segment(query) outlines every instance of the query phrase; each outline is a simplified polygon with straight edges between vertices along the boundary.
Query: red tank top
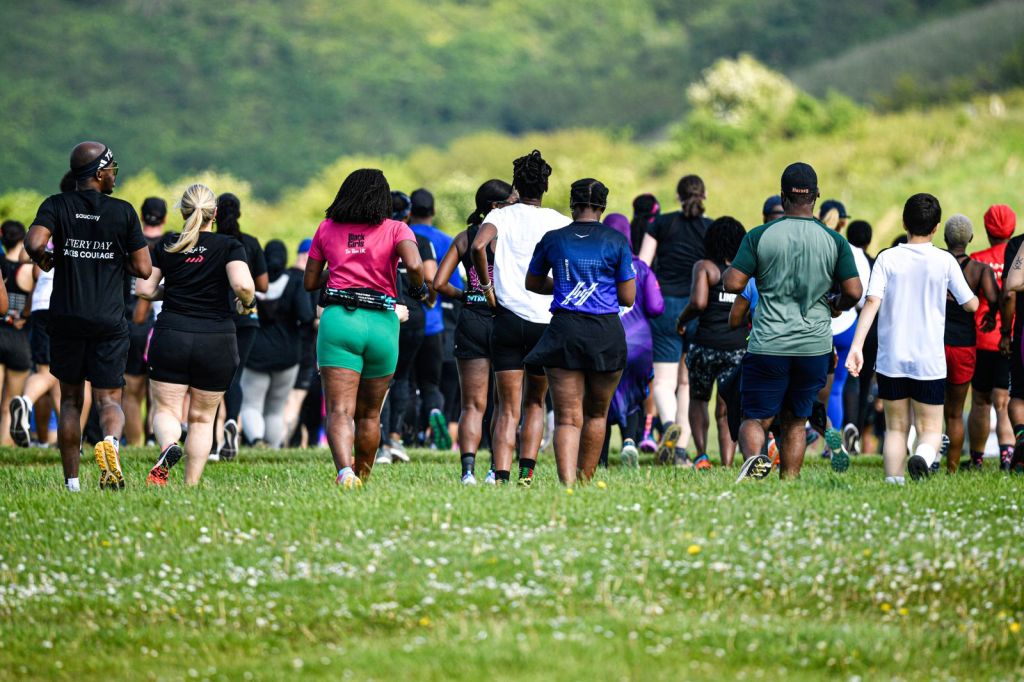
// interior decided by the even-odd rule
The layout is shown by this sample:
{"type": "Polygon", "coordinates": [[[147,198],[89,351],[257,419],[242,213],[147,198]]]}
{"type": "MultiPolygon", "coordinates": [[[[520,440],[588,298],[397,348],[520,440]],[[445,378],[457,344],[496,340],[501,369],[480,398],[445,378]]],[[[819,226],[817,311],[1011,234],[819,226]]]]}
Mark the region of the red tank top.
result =
{"type": "MultiPolygon", "coordinates": [[[[980,304],[975,316],[975,323],[978,328],[977,341],[978,350],[997,351],[1000,338],[1000,322],[998,314],[996,328],[990,332],[981,332],[980,327],[982,319],[989,311],[989,306],[985,298],[980,298],[980,304]]],[[[1003,243],[975,253],[971,254],[971,258],[992,267],[998,285],[1001,289],[1007,243],[1003,243]]]]}

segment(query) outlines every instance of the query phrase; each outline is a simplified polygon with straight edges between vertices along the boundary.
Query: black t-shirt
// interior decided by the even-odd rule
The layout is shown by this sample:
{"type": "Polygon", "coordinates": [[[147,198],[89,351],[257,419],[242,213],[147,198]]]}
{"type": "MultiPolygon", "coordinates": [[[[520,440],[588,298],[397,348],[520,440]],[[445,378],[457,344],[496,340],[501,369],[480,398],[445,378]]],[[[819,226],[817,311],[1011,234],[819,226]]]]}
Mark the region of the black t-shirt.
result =
{"type": "MultiPolygon", "coordinates": [[[[404,263],[399,260],[398,275],[396,283],[397,297],[398,302],[409,308],[409,319],[401,325],[403,329],[425,329],[425,312],[420,302],[409,295],[410,283],[404,263]]],[[[416,234],[416,242],[421,260],[437,260],[432,245],[427,237],[416,234]]]]}
{"type": "Polygon", "coordinates": [[[653,270],[658,280],[663,294],[668,296],[689,297],[692,279],[692,271],[696,262],[705,257],[704,240],[706,232],[712,222],[708,217],[686,218],[678,211],[659,216],[654,222],[648,225],[647,232],[658,241],[653,270]]]}
{"type": "Polygon", "coordinates": [[[82,336],[105,336],[126,331],[124,286],[127,267],[132,253],[146,247],[139,218],[132,204],[92,190],[67,192],[51,196],[42,203],[33,223],[51,230],[54,247],[54,279],[50,307],[51,328],[82,336]]]}
{"type": "MultiPolygon", "coordinates": [[[[242,233],[238,239],[243,247],[250,272],[254,280],[267,272],[267,267],[264,252],[259,242],[255,237],[242,233]]],[[[246,316],[239,315],[235,313],[235,328],[250,327],[259,327],[259,321],[257,312],[246,316]]],[[[234,298],[233,292],[228,299],[233,306],[234,298]]]]}
{"type": "MultiPolygon", "coordinates": [[[[1024,240],[1024,235],[1018,235],[1008,242],[1005,254],[1003,274],[1004,280],[1011,271],[1013,262],[1024,240]]],[[[1013,338],[1017,340],[1021,339],[1021,331],[1024,326],[1024,292],[1017,292],[1015,299],[1015,315],[1013,323],[1013,338]]]]}
{"type": "Polygon", "coordinates": [[[311,324],[315,314],[306,291],[302,288],[302,275],[294,276],[291,271],[287,271],[268,284],[268,292],[259,295],[259,315],[260,327],[246,365],[250,369],[262,372],[274,372],[284,370],[299,363],[301,355],[301,326],[311,324]]]}
{"type": "Polygon", "coordinates": [[[234,303],[235,297],[227,275],[227,264],[232,261],[247,261],[242,243],[232,237],[208,232],[201,232],[195,247],[187,251],[175,253],[168,252],[166,247],[175,243],[178,235],[168,234],[153,251],[154,266],[160,269],[164,279],[164,303],[155,327],[193,332],[230,333],[236,331],[232,319],[237,315],[234,303]]]}

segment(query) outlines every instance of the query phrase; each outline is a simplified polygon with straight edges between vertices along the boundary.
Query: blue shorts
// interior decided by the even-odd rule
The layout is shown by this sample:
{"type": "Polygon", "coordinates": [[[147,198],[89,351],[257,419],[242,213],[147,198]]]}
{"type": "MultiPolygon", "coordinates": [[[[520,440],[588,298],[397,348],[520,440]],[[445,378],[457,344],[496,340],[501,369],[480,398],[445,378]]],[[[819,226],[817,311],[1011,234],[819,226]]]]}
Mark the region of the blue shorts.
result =
{"type": "Polygon", "coordinates": [[[930,380],[921,380],[905,377],[890,377],[880,374],[876,374],[878,386],[878,397],[883,400],[892,401],[910,399],[916,402],[928,405],[944,405],[946,379],[930,380]]]}
{"type": "Polygon", "coordinates": [[[683,354],[688,351],[690,341],[696,334],[699,319],[695,319],[687,324],[686,339],[680,337],[676,329],[677,319],[689,303],[689,297],[664,296],[664,313],[658,317],[651,319],[650,323],[653,339],[653,362],[658,363],[676,363],[680,361],[683,354]]]}
{"type": "Polygon", "coordinates": [[[785,408],[798,418],[809,418],[819,392],[826,385],[829,365],[832,353],[816,356],[778,356],[748,353],[743,357],[741,385],[743,417],[751,419],[770,419],[780,414],[785,408]]]}

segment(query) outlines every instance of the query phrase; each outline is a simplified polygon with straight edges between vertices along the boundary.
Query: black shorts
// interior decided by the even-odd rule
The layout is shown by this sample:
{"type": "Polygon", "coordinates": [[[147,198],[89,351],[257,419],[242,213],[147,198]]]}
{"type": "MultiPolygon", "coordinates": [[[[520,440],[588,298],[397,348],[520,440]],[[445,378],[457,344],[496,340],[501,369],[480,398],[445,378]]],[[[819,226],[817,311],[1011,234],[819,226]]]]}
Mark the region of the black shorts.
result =
{"type": "Polygon", "coordinates": [[[0,323],[0,364],[11,371],[22,372],[30,370],[32,366],[32,359],[30,339],[30,331],[27,325],[19,330],[8,324],[0,323]]]}
{"type": "Polygon", "coordinates": [[[1009,360],[1010,368],[1010,397],[1014,399],[1024,400],[1024,359],[1021,354],[1021,329],[1018,327],[1013,335],[1011,345],[1011,351],[1009,360]]]}
{"type": "Polygon", "coordinates": [[[526,321],[505,308],[498,308],[495,314],[489,342],[490,355],[494,371],[526,370],[530,375],[543,376],[543,366],[535,364],[527,364],[526,358],[540,339],[548,325],[526,321]]]}
{"type": "Polygon", "coordinates": [[[1010,359],[999,352],[978,349],[976,353],[976,365],[971,387],[980,393],[989,393],[995,389],[1005,390],[1009,388],[1010,380],[1010,359]]]}
{"type": "Polygon", "coordinates": [[[149,341],[149,334],[153,327],[152,322],[141,325],[129,323],[129,349],[125,373],[132,376],[144,376],[148,373],[145,358],[147,345],[149,341]]]}
{"type": "Polygon", "coordinates": [[[33,364],[48,366],[50,362],[50,337],[48,332],[49,310],[41,310],[32,312],[29,319],[30,337],[31,359],[33,364]]]}
{"type": "Polygon", "coordinates": [[[479,307],[463,306],[454,334],[454,358],[459,359],[490,359],[490,340],[494,319],[494,312],[489,308],[480,309],[479,307]]]}
{"type": "Polygon", "coordinates": [[[152,336],[148,358],[149,375],[152,380],[180,385],[185,385],[201,390],[213,392],[224,392],[230,386],[239,362],[237,339],[236,333],[204,333],[156,328],[152,336]]]}
{"type": "Polygon", "coordinates": [[[540,340],[526,358],[526,363],[551,368],[605,372],[621,371],[626,367],[627,349],[624,329],[618,314],[595,315],[573,312],[556,312],[540,340]]]}
{"type": "Polygon", "coordinates": [[[93,388],[104,389],[112,389],[123,388],[126,363],[129,346],[129,334],[126,326],[112,334],[104,336],[77,335],[66,330],[54,329],[51,320],[50,335],[50,371],[59,381],[73,385],[80,385],[87,380],[92,384],[93,388]]]}
{"type": "Polygon", "coordinates": [[[928,380],[921,380],[903,377],[889,377],[877,373],[878,398],[891,401],[909,399],[927,405],[944,405],[946,379],[928,380]]]}
{"type": "Polygon", "coordinates": [[[303,332],[300,335],[300,357],[299,368],[294,386],[295,389],[309,391],[318,372],[316,353],[316,343],[315,334],[303,332]]]}
{"type": "Polygon", "coordinates": [[[828,367],[833,355],[831,351],[827,354],[818,356],[778,356],[747,352],[742,361],[741,390],[742,413],[745,419],[770,420],[788,409],[797,418],[811,418],[818,392],[827,384],[828,367]]]}

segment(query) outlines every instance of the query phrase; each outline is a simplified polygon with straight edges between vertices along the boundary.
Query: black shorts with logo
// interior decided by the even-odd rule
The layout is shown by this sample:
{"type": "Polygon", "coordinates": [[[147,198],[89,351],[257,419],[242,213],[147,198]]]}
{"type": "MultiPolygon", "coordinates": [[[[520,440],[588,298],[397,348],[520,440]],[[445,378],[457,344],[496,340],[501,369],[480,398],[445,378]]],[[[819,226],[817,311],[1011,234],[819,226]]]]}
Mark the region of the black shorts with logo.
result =
{"type": "Polygon", "coordinates": [[[12,371],[21,372],[28,371],[32,366],[32,357],[30,339],[30,331],[27,325],[19,330],[7,323],[0,323],[0,365],[12,371]]]}
{"type": "Polygon", "coordinates": [[[122,324],[107,334],[90,334],[80,330],[81,323],[74,320],[62,320],[51,316],[48,329],[50,338],[50,371],[59,381],[78,386],[88,379],[94,388],[105,389],[123,388],[129,341],[127,323],[122,324]]]}
{"type": "Polygon", "coordinates": [[[490,359],[490,341],[494,320],[494,313],[489,307],[469,306],[463,306],[454,333],[454,358],[459,359],[490,359]]]}
{"type": "Polygon", "coordinates": [[[152,380],[186,386],[210,392],[225,392],[231,384],[240,361],[236,333],[216,332],[209,333],[184,331],[156,327],[150,343],[148,358],[149,375],[152,380]]]}
{"type": "Polygon", "coordinates": [[[509,310],[500,307],[495,310],[489,344],[490,354],[494,371],[526,370],[530,375],[543,376],[545,371],[541,365],[527,363],[526,358],[541,338],[548,325],[524,320],[509,310]]]}
{"type": "Polygon", "coordinates": [[[626,367],[627,345],[623,326],[618,314],[595,315],[575,312],[559,311],[554,314],[541,339],[525,359],[528,363],[550,368],[604,372],[621,371],[626,367]]]}

